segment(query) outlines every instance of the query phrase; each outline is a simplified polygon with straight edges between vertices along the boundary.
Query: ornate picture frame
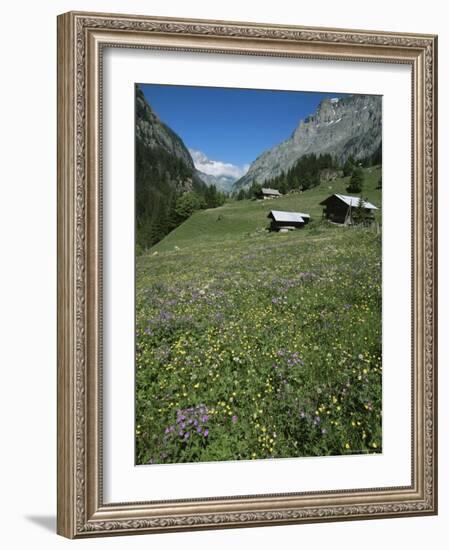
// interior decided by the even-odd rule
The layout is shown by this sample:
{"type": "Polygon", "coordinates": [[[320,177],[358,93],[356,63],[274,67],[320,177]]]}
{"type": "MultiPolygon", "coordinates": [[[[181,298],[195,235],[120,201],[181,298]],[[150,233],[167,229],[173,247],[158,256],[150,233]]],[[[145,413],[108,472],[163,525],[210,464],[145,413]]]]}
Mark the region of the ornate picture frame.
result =
{"type": "Polygon", "coordinates": [[[58,473],[58,533],[69,538],[112,535],[287,524],[312,522],[428,515],[437,514],[437,127],[437,36],[428,35],[215,21],[74,12],[58,16],[58,473]],[[403,486],[279,493],[265,492],[242,496],[229,495],[203,498],[154,500],[150,494],[145,502],[104,502],[103,439],[103,269],[102,256],[103,226],[102,87],[103,53],[106,48],[118,48],[246,56],[395,64],[408,65],[411,70],[412,123],[411,166],[412,259],[411,364],[411,484],[403,486]]]}

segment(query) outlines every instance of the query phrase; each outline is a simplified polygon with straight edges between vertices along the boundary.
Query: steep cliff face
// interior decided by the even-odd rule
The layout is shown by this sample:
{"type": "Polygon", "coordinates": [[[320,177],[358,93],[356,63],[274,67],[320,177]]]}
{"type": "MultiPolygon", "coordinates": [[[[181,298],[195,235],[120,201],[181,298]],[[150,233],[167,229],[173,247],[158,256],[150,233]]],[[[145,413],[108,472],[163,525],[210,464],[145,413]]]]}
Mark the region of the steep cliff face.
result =
{"type": "Polygon", "coordinates": [[[160,240],[182,221],[176,214],[176,202],[183,193],[193,191],[200,196],[205,196],[207,186],[198,175],[191,156],[187,148],[180,137],[160,120],[150,107],[140,89],[136,88],[135,148],[136,194],[136,242],[143,251],[160,240]]]}
{"type": "Polygon", "coordinates": [[[301,121],[290,137],[285,141],[261,154],[251,165],[247,173],[234,184],[234,190],[247,187],[254,181],[261,183],[280,174],[282,170],[287,170],[300,158],[304,155],[313,153],[317,155],[327,153],[331,153],[341,164],[351,155],[357,160],[374,154],[381,145],[382,135],[382,100],[381,96],[365,95],[355,95],[343,98],[327,99],[322,101],[314,114],[301,121]]]}
{"type": "Polygon", "coordinates": [[[136,90],[136,140],[142,147],[154,149],[159,147],[171,155],[181,160],[193,171],[195,170],[192,158],[187,148],[180,137],[159,119],[145,99],[143,92],[138,87],[136,90]]]}
{"type": "Polygon", "coordinates": [[[155,150],[162,149],[162,151],[184,163],[186,168],[191,171],[190,179],[178,183],[189,190],[192,186],[192,180],[200,181],[209,186],[214,184],[218,190],[228,193],[237,178],[225,176],[214,176],[203,172],[195,168],[194,161],[191,154],[181,138],[170,128],[160,120],[147,102],[141,90],[137,87],[136,94],[136,142],[140,148],[155,150]]]}

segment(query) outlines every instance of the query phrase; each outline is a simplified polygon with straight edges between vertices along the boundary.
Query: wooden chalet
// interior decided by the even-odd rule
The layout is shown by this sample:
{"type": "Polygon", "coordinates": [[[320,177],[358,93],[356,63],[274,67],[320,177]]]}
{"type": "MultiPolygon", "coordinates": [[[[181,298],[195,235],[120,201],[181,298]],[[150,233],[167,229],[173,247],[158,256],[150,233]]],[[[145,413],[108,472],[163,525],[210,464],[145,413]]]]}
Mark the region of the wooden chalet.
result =
{"type": "MultiPolygon", "coordinates": [[[[323,217],[334,223],[349,225],[357,223],[355,218],[360,210],[360,197],[351,196],[339,194],[333,194],[321,202],[319,204],[324,206],[323,213],[323,217]]],[[[363,211],[365,221],[370,223],[370,222],[374,221],[374,211],[379,209],[371,203],[366,201],[362,201],[361,207],[363,211]]]]}
{"type": "Polygon", "coordinates": [[[291,212],[279,211],[271,210],[267,217],[271,219],[271,223],[270,228],[271,231],[279,231],[284,232],[296,229],[301,228],[305,225],[310,221],[310,215],[305,213],[295,212],[291,212]]]}
{"type": "Polygon", "coordinates": [[[271,199],[280,197],[283,195],[276,189],[266,188],[262,188],[261,191],[261,198],[266,199],[271,199]]]}

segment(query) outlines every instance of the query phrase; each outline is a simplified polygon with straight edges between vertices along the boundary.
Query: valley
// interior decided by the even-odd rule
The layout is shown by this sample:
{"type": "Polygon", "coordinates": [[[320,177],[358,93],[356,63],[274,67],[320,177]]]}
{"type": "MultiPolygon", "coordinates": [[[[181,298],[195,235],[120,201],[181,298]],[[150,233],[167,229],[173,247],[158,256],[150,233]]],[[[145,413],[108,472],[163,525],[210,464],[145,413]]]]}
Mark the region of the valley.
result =
{"type": "MultiPolygon", "coordinates": [[[[381,427],[381,234],[373,227],[366,228],[337,226],[322,220],[319,202],[332,193],[344,192],[350,178],[342,178],[301,193],[293,193],[271,201],[230,200],[220,207],[197,212],[136,260],[136,451],[138,464],[230,460],[242,460],[380,452],[382,448],[381,427]],[[269,210],[308,211],[313,219],[308,226],[285,234],[267,232],[269,210]]],[[[381,206],[380,167],[365,168],[364,196],[381,206]]],[[[381,223],[381,209],[375,214],[381,223]]]]}

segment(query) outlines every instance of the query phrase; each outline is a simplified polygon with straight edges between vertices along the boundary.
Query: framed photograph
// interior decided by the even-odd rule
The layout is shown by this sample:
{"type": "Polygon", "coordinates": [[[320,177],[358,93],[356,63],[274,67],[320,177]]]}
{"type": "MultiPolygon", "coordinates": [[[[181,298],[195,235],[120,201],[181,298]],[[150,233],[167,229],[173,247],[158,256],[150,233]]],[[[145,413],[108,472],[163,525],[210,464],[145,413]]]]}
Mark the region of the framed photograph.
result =
{"type": "Polygon", "coordinates": [[[437,164],[437,36],[430,35],[72,12],[58,16],[58,533],[69,538],[174,531],[437,514],[436,360],[437,164]]]}

